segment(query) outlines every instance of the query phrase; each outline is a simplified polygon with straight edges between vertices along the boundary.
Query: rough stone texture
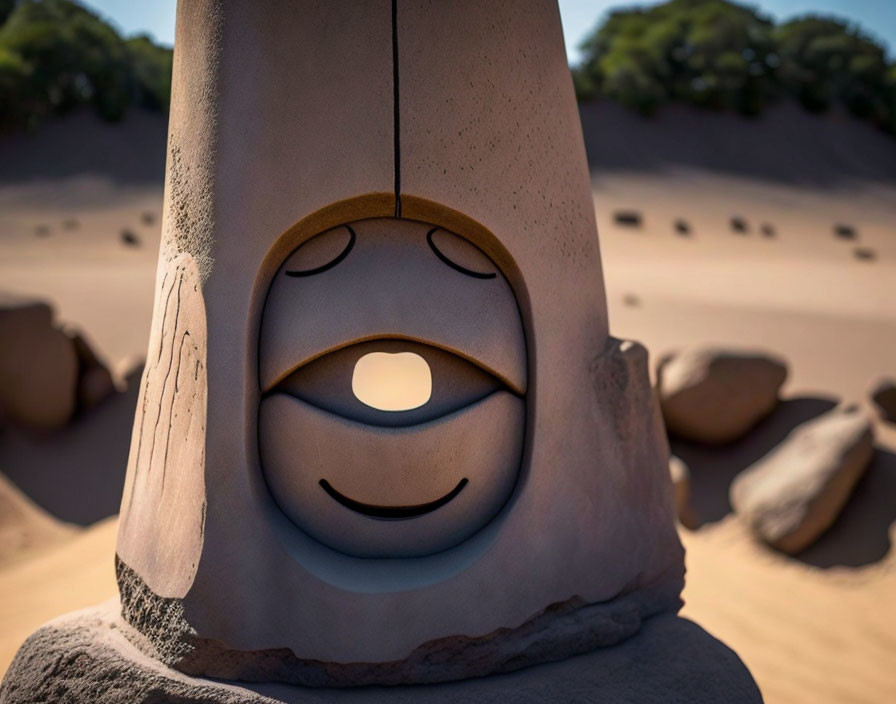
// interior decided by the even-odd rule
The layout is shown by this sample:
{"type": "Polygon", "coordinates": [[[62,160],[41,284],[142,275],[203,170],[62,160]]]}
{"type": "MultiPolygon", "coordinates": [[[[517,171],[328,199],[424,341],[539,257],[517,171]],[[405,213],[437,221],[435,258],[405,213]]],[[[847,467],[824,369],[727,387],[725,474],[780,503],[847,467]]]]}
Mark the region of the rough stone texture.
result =
{"type": "Polygon", "coordinates": [[[773,410],[778,402],[778,392],[787,377],[787,364],[782,360],[767,354],[717,348],[697,348],[664,356],[657,366],[657,386],[664,420],[669,431],[684,439],[708,443],[725,443],[739,439],[757,422],[773,410]]]}
{"type": "Polygon", "coordinates": [[[639,635],[621,645],[513,673],[438,685],[341,689],[314,689],[281,685],[228,684],[190,677],[169,668],[146,655],[134,645],[143,637],[116,618],[114,602],[52,621],[32,635],[20,650],[0,688],[0,704],[91,702],[97,704],[294,704],[334,702],[439,703],[509,701],[526,703],[609,702],[637,702],[641,704],[754,704],[762,701],[759,690],[736,655],[693,623],[670,614],[648,620],[639,635]]]}
{"type": "Polygon", "coordinates": [[[45,302],[21,298],[8,294],[0,294],[0,407],[7,422],[38,430],[52,430],[65,425],[75,411],[78,362],[72,343],[64,333],[53,325],[51,308],[45,302]]]}
{"type": "Polygon", "coordinates": [[[123,619],[143,635],[139,643],[147,654],[186,674],[253,682],[276,682],[315,687],[354,687],[372,685],[429,684],[509,672],[545,662],[552,662],[617,643],[636,633],[649,612],[640,596],[622,596],[607,603],[585,604],[577,598],[553,605],[518,627],[501,629],[480,637],[452,636],[420,645],[406,658],[399,661],[376,663],[337,663],[297,658],[289,649],[283,648],[246,652],[228,649],[220,643],[199,637],[186,621],[182,601],[158,596],[128,566],[116,557],[116,570],[121,593],[123,619]]]}
{"type": "Polygon", "coordinates": [[[695,528],[699,522],[690,505],[690,470],[683,460],[675,456],[669,456],[669,468],[674,490],[675,506],[679,522],[687,528],[695,528]]]}
{"type": "Polygon", "coordinates": [[[27,639],[11,664],[0,687],[0,704],[70,704],[77,702],[96,704],[274,704],[272,700],[242,689],[213,682],[195,680],[169,669],[136,648],[132,641],[139,642],[141,635],[116,618],[117,600],[101,606],[67,615],[42,627],[27,639]]]}
{"type": "Polygon", "coordinates": [[[167,172],[165,188],[165,211],[162,224],[162,258],[169,261],[180,254],[190,254],[194,259],[201,279],[207,278],[213,263],[211,250],[214,233],[214,165],[212,156],[217,148],[219,125],[217,103],[220,88],[217,69],[221,51],[223,8],[216,0],[192,0],[179,3],[176,41],[178,49],[174,56],[167,172]]]}
{"type": "Polygon", "coordinates": [[[871,398],[882,418],[891,423],[896,423],[896,379],[888,378],[884,378],[875,383],[870,393],[871,398]]]}
{"type": "Polygon", "coordinates": [[[179,597],[185,594],[195,574],[201,548],[205,506],[204,476],[207,391],[205,313],[196,262],[190,254],[181,254],[174,258],[161,278],[154,316],[163,323],[153,328],[139,394],[119,519],[118,552],[127,563],[144,573],[157,593],[166,597],[179,597]]]}
{"type": "Polygon", "coordinates": [[[813,543],[836,519],[856,484],[864,473],[873,454],[873,436],[871,422],[858,407],[836,409],[798,427],[776,449],[740,474],[730,486],[730,500],[735,512],[764,540],[778,549],[791,554],[796,554],[813,543]]]}

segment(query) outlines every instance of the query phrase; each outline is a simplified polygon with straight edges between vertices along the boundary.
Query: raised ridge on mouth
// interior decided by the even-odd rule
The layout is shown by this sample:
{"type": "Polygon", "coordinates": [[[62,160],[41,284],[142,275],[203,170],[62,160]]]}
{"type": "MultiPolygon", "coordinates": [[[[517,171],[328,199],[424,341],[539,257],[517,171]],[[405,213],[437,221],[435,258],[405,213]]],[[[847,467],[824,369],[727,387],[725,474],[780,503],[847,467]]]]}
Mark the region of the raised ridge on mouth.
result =
{"type": "Polygon", "coordinates": [[[344,495],[331,486],[326,479],[320,479],[319,484],[334,500],[349,509],[366,516],[384,520],[403,520],[417,517],[432,512],[448,503],[456,497],[468,483],[468,478],[462,478],[454,489],[434,501],[422,504],[406,506],[388,506],[368,504],[354,500],[344,495]]]}

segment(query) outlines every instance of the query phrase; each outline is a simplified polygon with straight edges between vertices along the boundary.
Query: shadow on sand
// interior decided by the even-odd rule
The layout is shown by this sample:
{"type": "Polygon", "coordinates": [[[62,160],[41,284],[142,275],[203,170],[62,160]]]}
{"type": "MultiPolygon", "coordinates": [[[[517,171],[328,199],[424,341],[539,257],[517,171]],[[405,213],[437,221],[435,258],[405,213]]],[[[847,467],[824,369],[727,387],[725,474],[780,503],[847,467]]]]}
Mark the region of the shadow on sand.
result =
{"type": "Polygon", "coordinates": [[[886,556],[891,547],[889,529],[896,519],[896,454],[877,448],[867,471],[836,521],[818,541],[798,555],[796,559],[817,567],[826,568],[839,566],[856,567],[876,562],[886,556]]]}
{"type": "Polygon", "coordinates": [[[796,427],[834,408],[837,404],[836,399],[821,397],[798,397],[782,401],[772,413],[740,440],[723,446],[715,446],[689,442],[675,438],[670,439],[672,453],[682,459],[689,466],[691,477],[691,507],[701,524],[717,522],[732,512],[728,495],[731,482],[738,474],[772,450],[796,427]]]}
{"type": "Polygon", "coordinates": [[[75,420],[71,424],[49,436],[35,437],[9,427],[0,434],[0,469],[30,499],[57,519],[81,525],[88,525],[118,512],[123,489],[131,435],[142,371],[140,366],[127,376],[127,391],[109,397],[98,406],[75,420]]]}
{"type": "MultiPolygon", "coordinates": [[[[798,397],[782,401],[773,413],[761,422],[742,440],[723,446],[713,446],[689,442],[674,438],[670,440],[672,454],[681,458],[689,466],[691,477],[691,507],[700,525],[720,521],[732,511],[728,495],[730,485],[737,475],[779,445],[794,428],[834,408],[837,404],[836,399],[821,397],[798,397]]],[[[839,566],[856,567],[873,563],[883,558],[890,550],[890,526],[896,519],[896,454],[878,448],[867,471],[834,524],[811,546],[795,558],[807,564],[823,568],[839,566]]]]}

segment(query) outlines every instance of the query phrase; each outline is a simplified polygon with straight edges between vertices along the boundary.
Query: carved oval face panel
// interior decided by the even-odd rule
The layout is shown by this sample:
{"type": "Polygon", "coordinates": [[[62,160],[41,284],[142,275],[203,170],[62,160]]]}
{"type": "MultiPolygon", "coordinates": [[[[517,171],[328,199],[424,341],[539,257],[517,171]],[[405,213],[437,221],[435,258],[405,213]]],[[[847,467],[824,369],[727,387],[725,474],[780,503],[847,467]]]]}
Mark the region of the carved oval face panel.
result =
{"type": "Polygon", "coordinates": [[[369,219],[336,228],[306,241],[285,260],[275,276],[265,302],[259,344],[259,370],[262,395],[259,412],[259,442],[264,477],[278,505],[299,528],[334,550],[361,557],[414,557],[435,553],[463,542],[490,521],[507,502],[519,475],[525,432],[527,373],[525,340],[519,309],[510,285],[492,261],[469,241],[430,224],[398,219],[369,219]]]}

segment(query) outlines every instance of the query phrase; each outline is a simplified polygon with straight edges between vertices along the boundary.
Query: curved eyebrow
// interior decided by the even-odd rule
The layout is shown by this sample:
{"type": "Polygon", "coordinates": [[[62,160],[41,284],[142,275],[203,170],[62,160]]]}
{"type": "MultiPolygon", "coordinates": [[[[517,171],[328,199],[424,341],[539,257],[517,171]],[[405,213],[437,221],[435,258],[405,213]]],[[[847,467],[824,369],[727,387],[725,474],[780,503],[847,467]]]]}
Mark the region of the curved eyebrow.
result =
{"type": "Polygon", "coordinates": [[[354,246],[356,241],[356,233],[349,225],[345,225],[350,235],[349,242],[341,253],[329,262],[321,266],[312,269],[304,270],[286,270],[285,275],[292,277],[303,277],[315,275],[326,271],[334,267],[343,261],[348,255],[354,246]]]}
{"type": "Polygon", "coordinates": [[[427,234],[427,241],[430,247],[439,259],[448,266],[463,274],[480,279],[492,279],[497,277],[495,272],[488,273],[476,272],[466,268],[452,261],[444,254],[440,251],[434,242],[433,238],[433,234],[440,228],[436,227],[431,229],[427,234]]]}

